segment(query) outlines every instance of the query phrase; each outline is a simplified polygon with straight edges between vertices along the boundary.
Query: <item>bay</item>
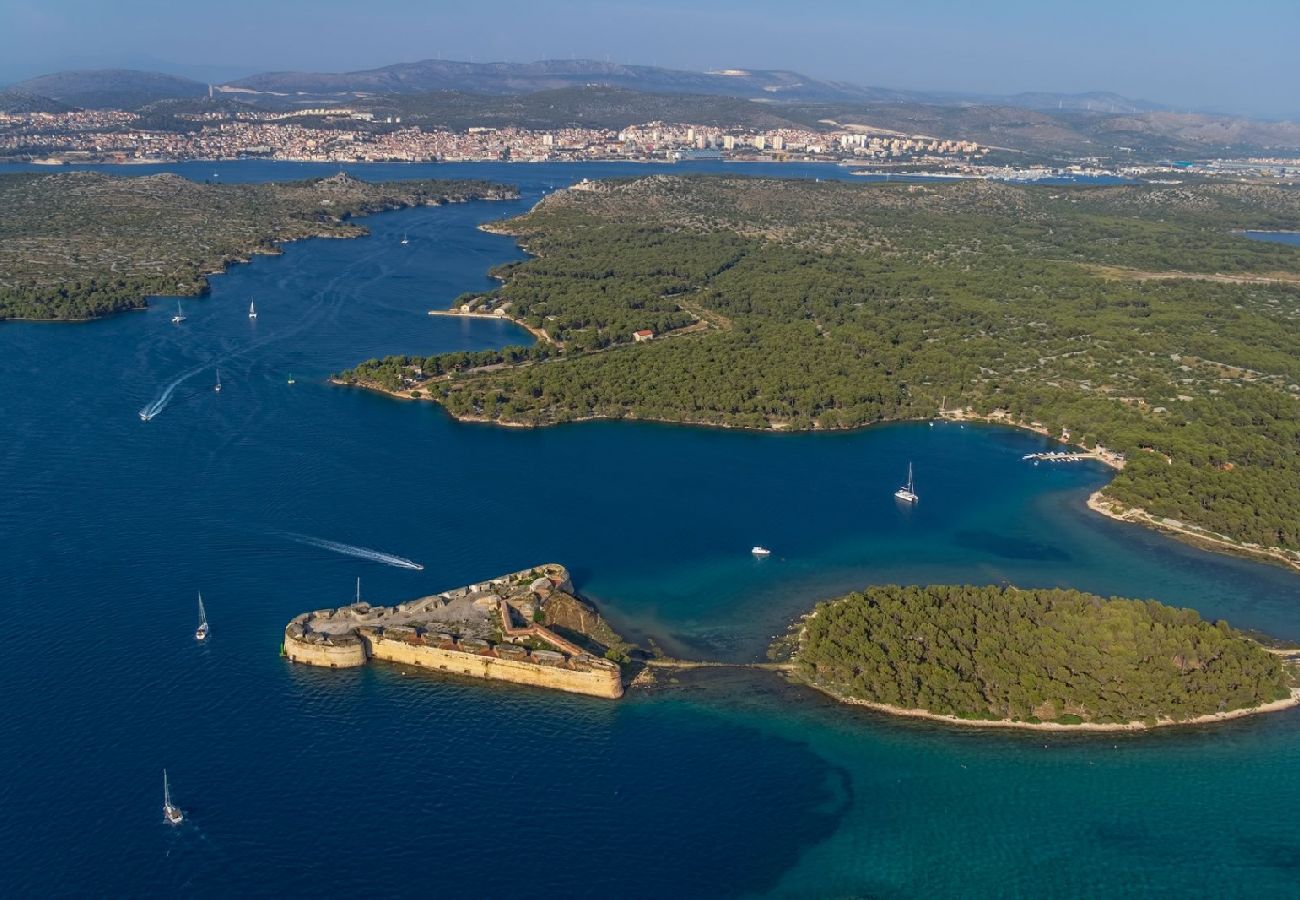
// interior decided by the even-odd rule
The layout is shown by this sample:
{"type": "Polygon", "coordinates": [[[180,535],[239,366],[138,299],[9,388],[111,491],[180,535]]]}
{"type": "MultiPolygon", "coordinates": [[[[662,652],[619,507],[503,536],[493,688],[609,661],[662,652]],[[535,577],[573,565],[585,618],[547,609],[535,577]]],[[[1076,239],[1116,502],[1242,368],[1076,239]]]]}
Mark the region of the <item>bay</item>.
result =
{"type": "MultiPolygon", "coordinates": [[[[1045,440],[1008,429],[913,422],[829,435],[761,434],[638,423],[589,423],[532,431],[455,423],[438,408],[327,385],[326,375],[374,354],[486,348],[530,339],[512,325],[426,316],[461,292],[489,288],[488,267],[523,255],[510,239],[476,230],[577,179],[684,170],[847,178],[833,165],[349,165],[358,177],[481,177],[519,184],[521,200],[394,212],[364,220],[372,236],[352,241],[306,240],[213,279],[211,296],[186,302],[187,322],[173,327],[169,302],[93,324],[0,324],[0,602],[7,618],[5,728],[0,731],[0,840],[15,850],[0,871],[4,895],[319,894],[482,896],[506,893],[718,896],[1288,894],[1300,889],[1300,829],[1290,811],[1300,793],[1300,716],[1292,711],[1226,725],[1120,737],[960,732],[839,707],[762,672],[704,672],[618,702],[420,677],[389,665],[344,672],[295,668],[277,656],[284,622],[304,610],[349,602],[358,575],[367,600],[388,603],[548,560],[560,561],[619,627],[685,657],[748,661],[815,600],[871,583],[1010,582],[1153,598],[1286,638],[1300,639],[1300,579],[1282,569],[1208,553],[1089,513],[1083,502],[1109,475],[1093,465],[1033,466],[1020,458],[1045,440]],[[292,534],[372,548],[423,563],[419,572],[304,546],[292,534]],[[188,822],[177,830],[162,824],[159,780],[165,765],[188,822]],[[913,462],[921,503],[901,509],[891,495],[913,462]],[[214,630],[206,646],[191,639],[201,589],[214,630]],[[175,382],[168,404],[147,424],[135,414],[175,382]],[[749,556],[756,542],[774,550],[766,561],[749,556]]],[[[112,168],[131,175],[164,169],[198,179],[253,181],[330,174],[337,165],[251,162],[112,168]]]]}

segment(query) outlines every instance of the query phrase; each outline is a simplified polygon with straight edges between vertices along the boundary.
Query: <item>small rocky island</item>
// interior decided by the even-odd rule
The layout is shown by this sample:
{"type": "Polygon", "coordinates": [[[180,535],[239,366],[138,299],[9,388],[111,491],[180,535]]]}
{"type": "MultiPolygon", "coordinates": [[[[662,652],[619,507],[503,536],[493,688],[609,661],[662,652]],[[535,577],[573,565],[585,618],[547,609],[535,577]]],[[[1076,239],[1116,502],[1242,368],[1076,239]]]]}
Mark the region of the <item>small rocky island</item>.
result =
{"type": "Polygon", "coordinates": [[[865,705],[888,713],[968,724],[1057,729],[1122,730],[1216,721],[1287,708],[1300,702],[1293,652],[1268,649],[1221,621],[1211,625],[1194,612],[1148,601],[1100,597],[1070,589],[1025,590],[1002,586],[880,586],[820,604],[791,634],[796,677],[844,702],[865,705]]]}
{"type": "Polygon", "coordinates": [[[613,699],[621,697],[624,690],[619,660],[626,660],[626,646],[592,607],[575,597],[569,572],[559,564],[547,564],[388,607],[359,602],[347,606],[304,613],[294,618],[285,629],[284,654],[294,662],[333,668],[364,666],[371,658],[404,664],[439,673],[505,681],[613,699]],[[554,628],[542,623],[554,620],[554,628]]]}

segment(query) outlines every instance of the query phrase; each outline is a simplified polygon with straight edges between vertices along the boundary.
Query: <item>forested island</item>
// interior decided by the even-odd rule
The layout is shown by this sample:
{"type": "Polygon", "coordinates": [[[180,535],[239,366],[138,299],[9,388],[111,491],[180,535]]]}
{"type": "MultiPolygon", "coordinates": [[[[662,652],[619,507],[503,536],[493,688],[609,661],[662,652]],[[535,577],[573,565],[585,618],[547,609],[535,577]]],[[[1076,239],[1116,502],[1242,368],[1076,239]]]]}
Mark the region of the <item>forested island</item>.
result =
{"type": "Polygon", "coordinates": [[[1011,587],[969,586],[881,586],[821,604],[802,622],[795,657],[797,677],[840,699],[898,713],[974,723],[995,723],[1037,727],[1132,728],[1215,720],[1294,706],[1296,677],[1293,665],[1222,622],[1206,623],[1195,611],[1170,607],[1156,602],[1102,597],[1070,590],[1023,590],[1011,587]]]}
{"type": "Polygon", "coordinates": [[[354,237],[367,233],[351,219],[384,210],[478,199],[503,199],[518,196],[514,188],[477,181],[413,181],[370,183],[344,175],[294,182],[258,184],[201,184],[170,174],[128,178],[80,172],[75,174],[0,174],[0,318],[78,320],[144,307],[148,295],[195,295],[207,290],[207,276],[255,254],[275,253],[280,243],[310,237],[354,237]]]}
{"type": "Polygon", "coordinates": [[[500,290],[456,299],[457,308],[508,315],[547,338],[532,347],[371,361],[339,376],[340,380],[439,401],[458,417],[529,426],[595,418],[630,418],[736,427],[800,430],[850,428],[888,420],[934,417],[942,408],[1032,427],[1091,448],[1101,443],[1128,459],[1105,493],[1108,514],[1143,511],[1144,520],[1300,563],[1300,248],[1246,239],[1240,229],[1300,229],[1300,191],[1283,187],[1217,183],[1170,186],[1020,186],[991,183],[824,183],[733,178],[653,176],[629,181],[583,184],[548,197],[528,214],[497,227],[518,237],[536,258],[499,267],[500,290]]]}

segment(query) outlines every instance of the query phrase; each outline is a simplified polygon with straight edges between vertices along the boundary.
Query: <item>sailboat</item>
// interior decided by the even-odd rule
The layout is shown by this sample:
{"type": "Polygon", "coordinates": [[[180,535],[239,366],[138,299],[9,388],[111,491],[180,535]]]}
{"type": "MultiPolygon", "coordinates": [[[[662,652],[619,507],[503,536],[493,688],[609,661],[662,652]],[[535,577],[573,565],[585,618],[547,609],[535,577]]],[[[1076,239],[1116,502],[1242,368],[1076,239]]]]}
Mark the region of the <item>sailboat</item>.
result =
{"type": "Polygon", "coordinates": [[[248,318],[252,320],[256,320],[258,316],[256,311],[254,301],[250,300],[250,305],[248,314],[248,318]]]}
{"type": "Polygon", "coordinates": [[[913,470],[911,461],[909,464],[907,484],[895,491],[894,496],[899,500],[910,503],[914,503],[918,501],[919,497],[914,491],[913,470]]]}
{"type": "Polygon", "coordinates": [[[295,384],[296,382],[292,374],[289,374],[287,381],[288,384],[291,385],[295,384]]]}
{"type": "Polygon", "coordinates": [[[408,236],[404,234],[402,239],[400,243],[403,245],[405,245],[409,244],[409,240],[408,236]]]}
{"type": "Polygon", "coordinates": [[[186,318],[182,310],[180,301],[178,299],[177,312],[171,319],[172,323],[178,324],[186,320],[186,318]]]}
{"type": "Polygon", "coordinates": [[[220,392],[222,389],[222,387],[220,379],[219,370],[216,370],[216,382],[214,388],[214,392],[220,392]]]}
{"type": "Polygon", "coordinates": [[[205,641],[209,632],[209,627],[200,591],[198,597],[198,605],[200,622],[195,632],[195,639],[199,641],[205,641]]]}
{"type": "Polygon", "coordinates": [[[164,816],[168,824],[174,825],[178,825],[182,823],[184,819],[184,814],[179,808],[173,805],[171,800],[168,779],[166,769],[163,770],[164,792],[164,816]]]}

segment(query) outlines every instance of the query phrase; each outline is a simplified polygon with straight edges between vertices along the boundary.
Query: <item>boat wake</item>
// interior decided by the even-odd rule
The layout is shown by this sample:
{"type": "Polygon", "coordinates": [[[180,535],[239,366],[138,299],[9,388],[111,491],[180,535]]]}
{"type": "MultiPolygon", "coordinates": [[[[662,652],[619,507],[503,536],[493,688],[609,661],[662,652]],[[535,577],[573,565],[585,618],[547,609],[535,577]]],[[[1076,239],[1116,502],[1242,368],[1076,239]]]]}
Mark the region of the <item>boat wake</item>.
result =
{"type": "Polygon", "coordinates": [[[169,403],[176,388],[184,382],[208,368],[208,364],[204,364],[188,371],[174,379],[164,387],[159,396],[140,410],[139,415],[142,421],[149,421],[160,413],[169,403]]]}
{"type": "Polygon", "coordinates": [[[363,547],[345,544],[305,535],[290,533],[283,535],[295,542],[395,567],[414,570],[424,570],[423,565],[402,557],[363,547]]]}

